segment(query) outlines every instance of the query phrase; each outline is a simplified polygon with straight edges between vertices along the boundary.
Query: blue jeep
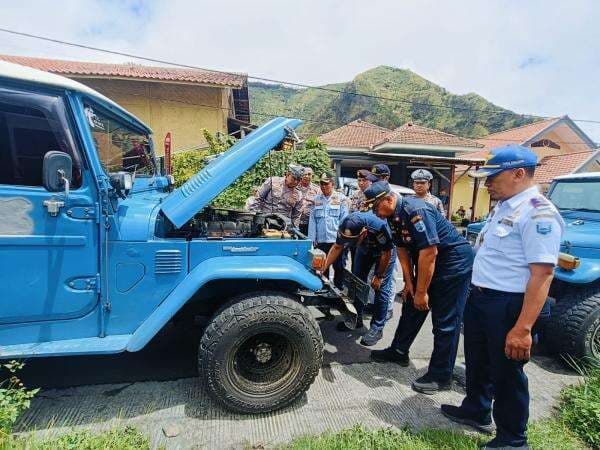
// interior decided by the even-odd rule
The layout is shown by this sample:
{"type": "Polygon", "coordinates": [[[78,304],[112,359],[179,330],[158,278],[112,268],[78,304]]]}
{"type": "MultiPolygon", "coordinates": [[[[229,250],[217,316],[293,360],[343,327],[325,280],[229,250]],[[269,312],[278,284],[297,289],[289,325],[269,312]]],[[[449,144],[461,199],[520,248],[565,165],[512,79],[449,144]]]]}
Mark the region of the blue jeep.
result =
{"type": "MultiPolygon", "coordinates": [[[[553,304],[549,318],[542,317],[541,329],[543,338],[548,347],[566,359],[600,360],[600,172],[569,175],[558,177],[552,182],[547,196],[558,209],[566,224],[558,265],[550,292],[551,299],[553,304]]],[[[484,223],[473,223],[466,228],[469,241],[474,242],[484,223]]]]}
{"type": "Polygon", "coordinates": [[[171,179],[158,173],[150,128],[111,100],[81,84],[65,78],[0,61],[0,311],[0,359],[104,354],[140,351],[168,322],[187,323],[186,319],[209,318],[199,345],[198,366],[208,391],[226,407],[241,412],[266,412],[286,406],[308,390],[322,364],[323,342],[320,329],[306,305],[345,308],[339,292],[328,291],[312,269],[313,257],[321,258],[304,237],[295,232],[281,216],[211,208],[208,203],[273,148],[289,137],[301,121],[278,117],[248,135],[176,190],[171,179]]]}

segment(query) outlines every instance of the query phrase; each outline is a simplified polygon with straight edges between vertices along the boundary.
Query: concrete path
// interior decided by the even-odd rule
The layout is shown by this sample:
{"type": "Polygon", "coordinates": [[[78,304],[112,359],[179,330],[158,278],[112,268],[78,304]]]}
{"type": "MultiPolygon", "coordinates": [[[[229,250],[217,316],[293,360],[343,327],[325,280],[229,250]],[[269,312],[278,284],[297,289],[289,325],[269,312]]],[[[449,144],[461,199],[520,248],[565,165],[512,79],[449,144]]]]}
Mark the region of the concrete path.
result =
{"type": "MultiPolygon", "coordinates": [[[[412,352],[413,361],[409,368],[402,368],[394,364],[369,363],[368,350],[358,344],[358,335],[338,333],[334,330],[335,322],[321,322],[326,344],[325,366],[308,393],[296,404],[285,410],[261,416],[232,415],[216,406],[205,393],[194,371],[195,342],[188,342],[198,337],[185,334],[178,337],[157,339],[148,349],[138,354],[91,358],[53,358],[31,361],[23,377],[29,386],[40,385],[48,386],[37,397],[18,425],[18,430],[36,432],[43,435],[61,432],[71,428],[101,429],[132,424],[151,437],[154,446],[165,445],[170,449],[186,448],[244,448],[261,445],[270,446],[288,441],[297,436],[347,428],[357,424],[373,427],[434,427],[457,428],[439,413],[440,403],[459,403],[464,393],[460,383],[451,391],[434,396],[419,395],[410,389],[411,381],[425,371],[431,349],[431,331],[429,323],[423,328],[412,352]],[[177,435],[167,438],[164,431],[177,435]]],[[[532,420],[550,415],[560,389],[578,378],[549,357],[537,356],[527,367],[532,395],[532,420]]],[[[390,341],[399,315],[397,311],[384,340],[377,347],[384,347],[390,341]]]]}

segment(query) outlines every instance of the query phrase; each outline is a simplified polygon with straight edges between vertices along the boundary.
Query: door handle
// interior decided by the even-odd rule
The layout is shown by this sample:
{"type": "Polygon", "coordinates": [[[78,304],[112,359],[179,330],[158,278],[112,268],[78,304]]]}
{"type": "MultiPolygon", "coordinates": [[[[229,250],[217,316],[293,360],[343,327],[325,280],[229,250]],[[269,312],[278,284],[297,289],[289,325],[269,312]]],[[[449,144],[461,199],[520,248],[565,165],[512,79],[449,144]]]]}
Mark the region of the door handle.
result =
{"type": "Polygon", "coordinates": [[[65,202],[57,199],[55,198],[51,198],[53,199],[43,201],[43,204],[47,209],[50,216],[54,217],[58,216],[59,213],[61,208],[65,206],[65,202]]]}

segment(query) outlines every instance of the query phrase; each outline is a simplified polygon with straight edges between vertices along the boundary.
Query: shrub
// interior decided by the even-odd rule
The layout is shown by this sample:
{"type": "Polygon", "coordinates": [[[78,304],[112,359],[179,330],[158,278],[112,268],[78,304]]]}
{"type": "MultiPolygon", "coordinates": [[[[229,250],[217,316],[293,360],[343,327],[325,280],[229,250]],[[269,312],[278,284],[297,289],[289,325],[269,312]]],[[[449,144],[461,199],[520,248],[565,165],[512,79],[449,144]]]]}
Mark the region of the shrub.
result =
{"type": "MultiPolygon", "coordinates": [[[[254,167],[246,172],[211,203],[215,206],[229,208],[243,208],[246,199],[251,195],[252,187],[256,185],[260,185],[270,176],[283,176],[289,163],[295,163],[311,167],[317,176],[331,168],[331,162],[326,150],[326,146],[315,138],[309,138],[300,149],[289,151],[271,151],[257,162],[254,167]]],[[[196,151],[188,151],[176,154],[173,158],[173,173],[175,180],[175,185],[179,186],[207,164],[207,157],[221,153],[234,144],[235,140],[229,137],[213,136],[205,129],[204,135],[209,145],[207,149],[196,151]]]]}
{"type": "Polygon", "coordinates": [[[0,364],[0,374],[4,379],[0,378],[0,409],[0,435],[10,433],[14,424],[21,413],[30,407],[31,400],[40,389],[27,390],[16,374],[20,370],[24,367],[24,364],[16,361],[12,361],[0,364]]]}
{"type": "Polygon", "coordinates": [[[560,406],[561,416],[566,425],[578,435],[582,439],[593,447],[600,448],[600,369],[597,367],[586,368],[578,367],[578,369],[584,376],[584,382],[575,385],[566,387],[561,394],[561,404],[560,406]]]}

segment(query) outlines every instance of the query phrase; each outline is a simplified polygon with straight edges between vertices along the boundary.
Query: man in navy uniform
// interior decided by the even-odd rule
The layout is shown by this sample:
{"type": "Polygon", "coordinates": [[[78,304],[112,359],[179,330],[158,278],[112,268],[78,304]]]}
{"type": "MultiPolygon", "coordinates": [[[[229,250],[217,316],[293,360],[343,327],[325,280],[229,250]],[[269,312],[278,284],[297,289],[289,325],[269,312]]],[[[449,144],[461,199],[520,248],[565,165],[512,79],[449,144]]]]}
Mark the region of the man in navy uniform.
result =
{"type": "Polygon", "coordinates": [[[406,367],[409,363],[409,350],[431,309],[433,326],[434,346],[427,373],[414,381],[411,386],[415,391],[428,394],[450,389],[459,340],[463,312],[469,285],[473,261],[473,255],[470,245],[432,204],[415,197],[403,197],[394,193],[387,182],[376,182],[365,191],[366,202],[378,217],[387,219],[392,231],[394,242],[397,247],[405,284],[402,313],[391,348],[371,352],[372,359],[379,361],[392,361],[406,367]]]}
{"type": "Polygon", "coordinates": [[[533,179],[537,158],[531,150],[517,145],[507,145],[494,150],[492,159],[470,176],[486,179],[485,183],[491,199],[499,201],[488,217],[475,245],[476,252],[471,291],[464,314],[464,339],[466,366],[466,396],[460,407],[442,404],[442,413],[451,420],[472,426],[482,431],[491,432],[491,412],[496,424],[496,437],[483,448],[528,448],[526,431],[529,413],[529,399],[528,382],[522,366],[529,360],[532,343],[532,329],[547,297],[557,261],[564,222],[554,206],[539,193],[533,179]]]}
{"type": "MultiPolygon", "coordinates": [[[[386,222],[370,212],[354,212],[345,217],[340,224],[337,235],[336,242],[328,253],[321,272],[325,272],[342,254],[346,246],[358,248],[354,274],[361,279],[366,282],[371,268],[375,264],[375,270],[371,285],[375,291],[373,313],[369,331],[362,336],[360,343],[366,346],[373,346],[381,339],[386,321],[389,302],[389,297],[393,295],[393,277],[396,255],[390,230],[386,222]]],[[[365,306],[360,303],[355,305],[358,313],[357,322],[357,327],[362,327],[362,314],[365,306]]]]}
{"type": "Polygon", "coordinates": [[[391,173],[389,166],[385,164],[376,164],[371,167],[371,172],[378,180],[379,181],[389,181],[391,173]]]}

